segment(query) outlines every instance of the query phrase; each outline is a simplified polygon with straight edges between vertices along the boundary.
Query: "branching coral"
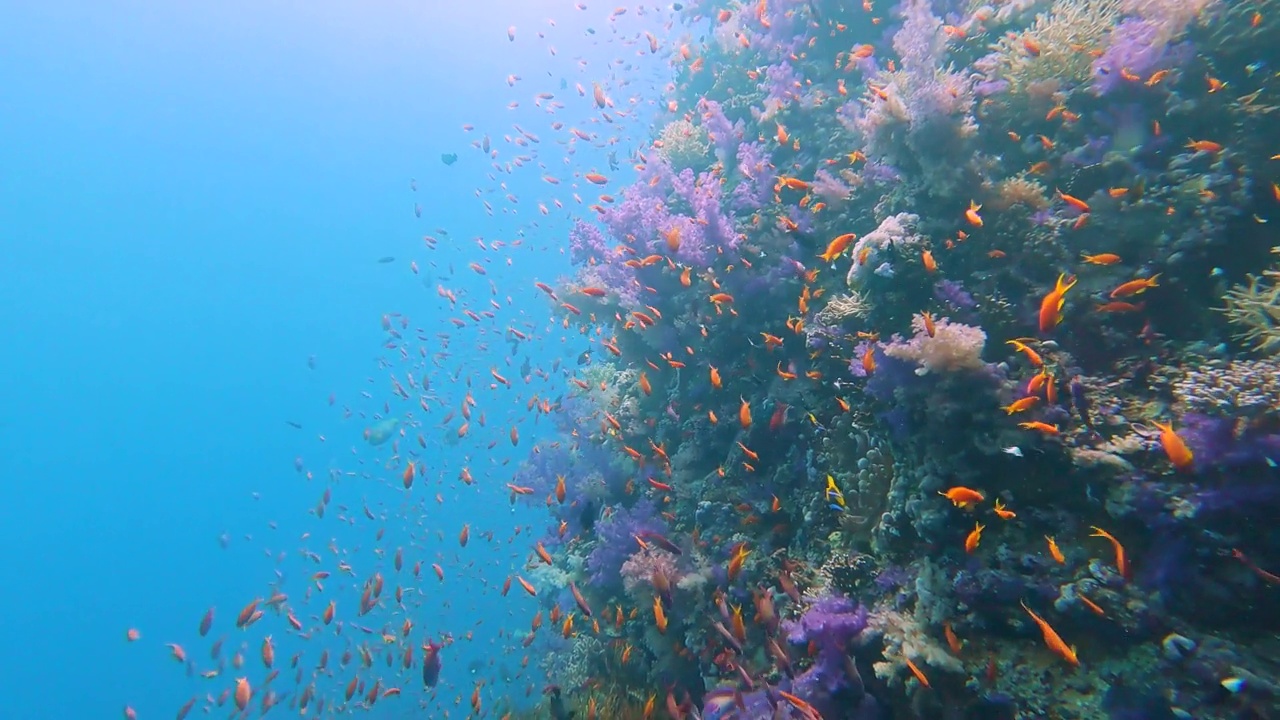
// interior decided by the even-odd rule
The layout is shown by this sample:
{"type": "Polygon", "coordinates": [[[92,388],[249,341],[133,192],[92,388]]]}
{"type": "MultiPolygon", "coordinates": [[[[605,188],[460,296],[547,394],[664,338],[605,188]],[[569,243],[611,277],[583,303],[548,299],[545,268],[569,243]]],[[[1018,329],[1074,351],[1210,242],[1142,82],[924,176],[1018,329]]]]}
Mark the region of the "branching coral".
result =
{"type": "Polygon", "coordinates": [[[1225,297],[1226,306],[1224,311],[1229,321],[1238,328],[1237,337],[1260,352],[1272,354],[1280,350],[1280,270],[1272,269],[1264,272],[1262,276],[1249,275],[1247,282],[1233,287],[1225,297]]]}
{"type": "Polygon", "coordinates": [[[1037,16],[1035,23],[1023,33],[1005,36],[996,43],[994,61],[996,67],[991,79],[1005,82],[1010,93],[1020,93],[1039,83],[1049,81],[1055,84],[1080,85],[1091,78],[1093,57],[1088,51],[1102,46],[1121,14],[1121,0],[1056,0],[1049,12],[1037,16]]]}
{"type": "Polygon", "coordinates": [[[850,292],[846,294],[832,297],[824,308],[816,314],[815,319],[819,324],[833,326],[838,325],[847,318],[861,318],[866,317],[868,310],[866,299],[860,293],[850,292]]]}
{"type": "Polygon", "coordinates": [[[1229,416],[1246,415],[1271,410],[1280,396],[1280,363],[1269,359],[1253,361],[1238,360],[1225,363],[1209,363],[1185,370],[1183,377],[1174,381],[1173,390],[1179,401],[1180,411],[1229,416]]]}

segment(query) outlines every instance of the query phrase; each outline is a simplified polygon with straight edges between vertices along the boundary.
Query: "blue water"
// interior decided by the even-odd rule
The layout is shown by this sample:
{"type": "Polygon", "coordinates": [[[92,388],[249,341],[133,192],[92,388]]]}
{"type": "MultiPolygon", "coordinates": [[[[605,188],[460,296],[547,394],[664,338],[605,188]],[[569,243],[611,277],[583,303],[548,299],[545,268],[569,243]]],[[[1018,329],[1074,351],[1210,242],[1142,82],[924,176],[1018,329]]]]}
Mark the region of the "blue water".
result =
{"type": "MultiPolygon", "coordinates": [[[[488,657],[503,622],[526,629],[532,605],[498,597],[493,587],[524,560],[525,545],[505,543],[516,525],[534,520],[509,513],[501,484],[538,434],[520,402],[478,384],[508,357],[501,328],[546,314],[532,282],[564,272],[565,213],[538,215],[535,200],[557,197],[531,168],[491,181],[489,161],[467,143],[488,131],[506,161],[519,150],[499,140],[516,122],[546,137],[549,115],[531,105],[534,93],[578,81],[578,57],[600,68],[617,50],[587,42],[569,4],[551,9],[501,2],[66,2],[51,0],[6,6],[0,26],[0,374],[0,473],[7,497],[0,509],[0,545],[6,552],[0,615],[7,621],[0,682],[6,720],[118,717],[127,704],[143,718],[170,717],[189,696],[221,693],[238,674],[229,668],[218,680],[189,679],[164,644],[181,643],[200,670],[210,667],[208,642],[226,635],[225,658],[243,646],[251,678],[262,679],[257,646],[269,632],[276,640],[277,691],[295,690],[287,659],[297,650],[342,652],[346,637],[293,638],[273,613],[245,633],[231,624],[242,605],[267,593],[279,570],[295,603],[316,568],[297,554],[302,546],[325,555],[324,569],[335,571],[329,539],[358,570],[341,591],[336,577],[327,581],[347,612],[375,564],[373,548],[417,545],[427,563],[438,556],[451,574],[444,585],[431,581],[414,621],[419,628],[477,636],[444,656],[449,695],[469,695],[473,681],[459,675],[468,658],[488,657]],[[464,391],[449,375],[473,376],[495,439],[520,420],[523,444],[484,454],[482,442],[437,448],[445,408],[435,409],[423,429],[434,447],[424,454],[432,485],[423,478],[409,500],[370,479],[343,478],[324,522],[311,515],[330,469],[378,475],[390,451],[366,446],[359,435],[385,403],[416,409],[391,395],[389,377],[408,369],[384,343],[380,320],[385,313],[403,313],[428,336],[452,331],[455,342],[431,379],[444,404],[456,409],[464,391]],[[444,282],[479,312],[488,304],[490,278],[499,285],[499,318],[478,329],[454,330],[435,286],[444,282]],[[471,238],[514,240],[522,233],[528,246],[519,252],[484,253],[471,238]],[[531,36],[538,28],[564,37],[554,58],[531,36]],[[196,626],[208,606],[217,607],[215,630],[202,640],[196,626]],[[469,518],[473,541],[460,553],[456,533],[469,518]],[[453,480],[464,464],[478,477],[470,489],[453,480]],[[472,274],[466,263],[492,259],[488,278],[472,274]],[[510,207],[495,186],[502,181],[522,202],[510,207]],[[490,217],[474,193],[479,187],[496,209],[490,217]],[[441,250],[426,250],[422,235],[441,237],[441,250]],[[506,26],[519,26],[523,42],[507,42],[506,26]],[[293,468],[296,457],[316,476],[310,482],[293,468]],[[461,155],[451,168],[438,160],[445,151],[461,155]],[[365,521],[362,502],[386,521],[365,521]],[[138,628],[142,640],[126,643],[126,629],[138,628]],[[525,78],[513,89],[504,80],[510,72],[525,78]],[[338,521],[340,502],[357,522],[338,521]],[[476,538],[483,530],[495,531],[492,545],[476,538]]],[[[581,349],[552,340],[524,348],[537,367],[581,349]]],[[[538,158],[564,175],[564,148],[544,140],[538,158]]],[[[424,697],[416,691],[378,709],[401,718],[424,697]]],[[[324,604],[315,598],[297,613],[309,626],[324,604]]]]}

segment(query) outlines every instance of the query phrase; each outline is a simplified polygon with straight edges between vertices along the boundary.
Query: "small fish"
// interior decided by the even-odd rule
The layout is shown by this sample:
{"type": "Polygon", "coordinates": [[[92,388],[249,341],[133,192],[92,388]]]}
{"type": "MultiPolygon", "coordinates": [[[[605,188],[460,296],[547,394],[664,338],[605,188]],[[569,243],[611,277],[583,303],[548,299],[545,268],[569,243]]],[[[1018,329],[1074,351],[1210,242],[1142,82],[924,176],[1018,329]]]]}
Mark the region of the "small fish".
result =
{"type": "Polygon", "coordinates": [[[441,153],[441,162],[447,166],[453,165],[458,159],[457,153],[441,153]]]}
{"type": "Polygon", "coordinates": [[[923,687],[927,689],[931,688],[929,681],[925,675],[914,663],[910,658],[906,658],[905,662],[912,674],[923,687]]]}
{"type": "Polygon", "coordinates": [[[1083,261],[1089,264],[1102,265],[1113,265],[1121,262],[1123,258],[1113,253],[1102,253],[1092,255],[1085,253],[1082,256],[1083,261]]]}
{"type": "Polygon", "coordinates": [[[1172,424],[1152,423],[1161,431],[1160,438],[1162,447],[1171,463],[1180,471],[1187,471],[1193,468],[1194,460],[1194,454],[1182,439],[1173,429],[1172,424]]]}
{"type": "Polygon", "coordinates": [[[966,553],[972,554],[977,548],[981,538],[982,532],[986,527],[979,523],[975,523],[975,528],[966,537],[964,545],[966,553]]]}
{"type": "Polygon", "coordinates": [[[1066,560],[1055,540],[1054,536],[1045,536],[1051,556],[1059,564],[1065,564],[1066,560]]]}
{"type": "Polygon", "coordinates": [[[1023,451],[1017,446],[1008,446],[1010,447],[1002,448],[1002,452],[1006,454],[1021,458],[1024,457],[1023,451]]]}
{"type": "Polygon", "coordinates": [[[1020,399],[1003,408],[1008,415],[1010,415],[1028,410],[1039,401],[1039,397],[1032,395],[1020,399]]]}
{"type": "Polygon", "coordinates": [[[294,421],[286,420],[286,424],[296,429],[302,429],[302,425],[294,421]]]}
{"type": "Polygon", "coordinates": [[[964,215],[967,221],[972,225],[976,227],[983,227],[983,220],[979,214],[982,206],[971,200],[970,204],[964,215]]]}
{"type": "Polygon", "coordinates": [[[1051,626],[1042,618],[1034,612],[1022,601],[1021,606],[1041,629],[1045,645],[1054,653],[1058,655],[1071,665],[1078,666],[1079,662],[1074,647],[1068,646],[1051,626]]]}
{"type": "Polygon", "coordinates": [[[943,496],[952,501],[955,507],[964,508],[971,504],[975,504],[983,501],[985,497],[981,492],[962,486],[957,486],[951,488],[945,492],[939,491],[938,494],[943,496]]]}
{"type": "Polygon", "coordinates": [[[1112,299],[1140,294],[1151,288],[1159,287],[1156,281],[1161,274],[1158,273],[1148,278],[1141,278],[1126,282],[1112,290],[1109,296],[1112,299]]]}
{"type": "Polygon", "coordinates": [[[946,621],[943,626],[944,628],[944,636],[952,653],[958,656],[961,652],[963,648],[963,644],[955,633],[951,625],[950,621],[946,621]]]}
{"type": "Polygon", "coordinates": [[[1056,281],[1055,288],[1044,297],[1040,306],[1039,319],[1039,328],[1042,333],[1049,333],[1062,321],[1065,295],[1077,282],[1076,278],[1062,273],[1056,281]]]}
{"type": "Polygon", "coordinates": [[[827,483],[826,496],[831,505],[831,507],[839,511],[846,509],[846,502],[843,493],[836,484],[832,475],[827,475],[827,483]]]}
{"type": "Polygon", "coordinates": [[[376,261],[380,264],[389,264],[395,262],[396,258],[393,256],[383,256],[376,261]]]}
{"type": "Polygon", "coordinates": [[[1122,578],[1128,578],[1128,569],[1125,550],[1123,546],[1116,538],[1106,531],[1095,526],[1091,528],[1093,531],[1091,537],[1099,537],[1107,540],[1112,544],[1115,556],[1115,563],[1119,573],[1122,578]]]}

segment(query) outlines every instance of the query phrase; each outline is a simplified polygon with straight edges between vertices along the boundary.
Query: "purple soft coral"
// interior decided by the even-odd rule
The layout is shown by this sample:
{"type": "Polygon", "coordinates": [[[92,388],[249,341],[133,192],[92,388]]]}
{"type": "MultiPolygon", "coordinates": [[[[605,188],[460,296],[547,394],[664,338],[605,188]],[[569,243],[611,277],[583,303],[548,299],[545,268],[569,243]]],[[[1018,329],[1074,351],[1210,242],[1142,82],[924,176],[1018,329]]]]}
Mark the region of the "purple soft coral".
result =
{"type": "Polygon", "coordinates": [[[793,688],[796,695],[816,704],[828,700],[843,690],[852,689],[861,694],[861,680],[847,654],[850,644],[868,626],[866,609],[839,595],[828,595],[811,604],[798,621],[786,621],[784,625],[788,641],[794,644],[813,644],[818,652],[811,667],[795,679],[793,688]]]}
{"type": "Polygon", "coordinates": [[[601,587],[622,589],[622,566],[636,550],[635,536],[647,533],[662,533],[664,528],[658,517],[658,510],[652,501],[643,500],[631,508],[617,509],[609,519],[597,524],[595,528],[595,547],[587,558],[586,567],[590,573],[592,582],[601,587]]]}
{"type": "Polygon", "coordinates": [[[1109,46],[1093,63],[1094,89],[1099,94],[1109,93],[1126,85],[1125,77],[1135,77],[1144,80],[1162,65],[1167,47],[1158,41],[1159,30],[1155,24],[1144,19],[1127,18],[1112,28],[1109,46]]]}

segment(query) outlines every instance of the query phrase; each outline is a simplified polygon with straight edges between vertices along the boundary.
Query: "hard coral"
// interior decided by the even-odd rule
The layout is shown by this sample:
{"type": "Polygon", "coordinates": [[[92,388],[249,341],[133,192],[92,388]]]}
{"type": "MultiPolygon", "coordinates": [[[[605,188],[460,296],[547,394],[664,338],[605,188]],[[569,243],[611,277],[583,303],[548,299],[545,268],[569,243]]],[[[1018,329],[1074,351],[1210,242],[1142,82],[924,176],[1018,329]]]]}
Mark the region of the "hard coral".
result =
{"type": "Polygon", "coordinates": [[[1262,276],[1249,275],[1246,284],[1236,285],[1227,294],[1225,312],[1229,321],[1238,328],[1237,337],[1261,352],[1271,354],[1280,351],[1280,270],[1265,270],[1262,276]]]}

